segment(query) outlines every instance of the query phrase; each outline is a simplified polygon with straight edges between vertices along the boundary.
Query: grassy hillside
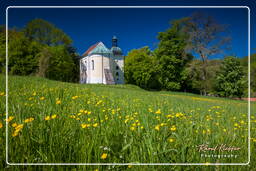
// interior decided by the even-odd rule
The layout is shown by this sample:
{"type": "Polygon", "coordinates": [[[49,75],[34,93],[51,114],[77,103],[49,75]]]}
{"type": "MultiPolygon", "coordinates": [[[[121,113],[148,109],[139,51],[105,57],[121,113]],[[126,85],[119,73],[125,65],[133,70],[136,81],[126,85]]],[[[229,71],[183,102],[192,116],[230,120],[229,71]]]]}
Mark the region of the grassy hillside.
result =
{"type": "MultiPolygon", "coordinates": [[[[207,97],[191,94],[168,92],[150,92],[131,85],[84,85],[58,82],[36,77],[27,77],[9,76],[9,116],[8,120],[9,158],[9,163],[139,163],[216,163],[247,163],[248,127],[248,105],[246,101],[240,101],[211,97],[207,97]],[[199,151],[198,145],[206,144],[210,147],[226,144],[226,147],[240,147],[238,151],[199,151]],[[235,157],[201,157],[206,154],[223,155],[238,155],[235,157]]],[[[5,125],[5,85],[1,83],[0,92],[1,133],[0,137],[1,145],[6,141],[4,131],[5,125]]],[[[256,139],[255,132],[256,114],[255,110],[256,104],[252,103],[252,133],[251,146],[255,151],[256,139]]],[[[91,170],[98,168],[104,170],[109,166],[78,166],[77,170],[83,168],[91,170]]],[[[138,166],[115,166],[116,170],[133,169],[141,170],[138,166]]],[[[254,156],[250,166],[235,167],[242,170],[255,168],[256,161],[254,156]]],[[[144,170],[153,169],[160,169],[160,166],[144,166],[144,170]]],[[[170,170],[171,166],[161,166],[161,170],[170,170]]],[[[4,84],[4,76],[0,76],[0,81],[4,84]]],[[[225,166],[226,170],[232,170],[232,166],[225,166]]],[[[213,169],[220,168],[217,166],[207,166],[213,169]]],[[[178,165],[173,170],[182,169],[178,165]]],[[[5,167],[2,159],[1,168],[5,167]]],[[[192,166],[186,168],[191,171],[192,166]]],[[[203,170],[202,166],[196,167],[203,170]]],[[[3,144],[1,150],[5,150],[3,144]]],[[[27,170],[33,167],[26,167],[27,170]]]]}

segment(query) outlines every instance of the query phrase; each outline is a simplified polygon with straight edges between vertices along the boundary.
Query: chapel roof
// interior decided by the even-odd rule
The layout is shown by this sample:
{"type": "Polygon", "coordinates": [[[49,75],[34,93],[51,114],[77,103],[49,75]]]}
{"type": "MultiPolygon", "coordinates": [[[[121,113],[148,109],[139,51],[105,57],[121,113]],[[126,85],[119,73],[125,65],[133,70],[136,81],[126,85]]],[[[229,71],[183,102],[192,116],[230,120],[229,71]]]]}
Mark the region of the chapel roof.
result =
{"type": "Polygon", "coordinates": [[[103,54],[109,53],[113,53],[101,42],[99,42],[95,44],[88,48],[88,49],[85,53],[84,52],[82,56],[86,56],[92,54],[100,54],[105,53],[103,54]]]}

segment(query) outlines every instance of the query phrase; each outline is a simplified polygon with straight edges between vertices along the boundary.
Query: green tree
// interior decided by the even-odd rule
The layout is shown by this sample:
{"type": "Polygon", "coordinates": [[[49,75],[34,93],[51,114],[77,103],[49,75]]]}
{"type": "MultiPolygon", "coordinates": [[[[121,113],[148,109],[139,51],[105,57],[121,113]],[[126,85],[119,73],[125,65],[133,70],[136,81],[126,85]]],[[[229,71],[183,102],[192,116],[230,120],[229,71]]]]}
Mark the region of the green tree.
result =
{"type": "Polygon", "coordinates": [[[40,44],[34,41],[29,41],[22,32],[17,32],[19,31],[11,30],[10,33],[8,47],[8,69],[10,74],[21,75],[26,75],[35,74],[38,68],[38,61],[37,54],[40,50],[40,44]]]}
{"type": "Polygon", "coordinates": [[[68,51],[64,45],[57,45],[59,46],[54,46],[50,47],[41,54],[43,56],[46,54],[49,58],[45,63],[45,76],[50,79],[64,81],[70,82],[72,81],[74,76],[73,73],[73,69],[75,66],[74,62],[68,51]]]}
{"type": "Polygon", "coordinates": [[[4,73],[5,72],[6,56],[6,38],[5,27],[6,26],[2,25],[0,27],[0,73],[4,73]]]}
{"type": "Polygon", "coordinates": [[[192,53],[196,54],[200,57],[202,61],[202,65],[201,70],[202,68],[201,82],[203,86],[202,85],[201,94],[202,94],[206,95],[209,90],[207,88],[207,83],[209,79],[208,76],[207,70],[208,64],[208,60],[210,56],[218,54],[224,51],[222,50],[224,49],[228,49],[229,47],[229,43],[231,39],[229,36],[224,36],[227,28],[223,25],[219,24],[218,23],[214,18],[208,15],[198,12],[197,12],[193,14],[192,15],[188,21],[187,27],[187,31],[189,34],[189,39],[186,40],[190,43],[189,44],[188,49],[190,49],[192,53]]]}
{"type": "Polygon", "coordinates": [[[191,54],[186,53],[186,50],[188,35],[186,31],[186,26],[188,22],[189,18],[181,18],[183,19],[173,21],[171,28],[170,28],[164,32],[160,32],[158,35],[158,39],[160,40],[158,47],[155,51],[156,55],[159,60],[160,70],[160,81],[164,89],[171,90],[181,90],[185,88],[185,81],[187,78],[188,73],[184,70],[186,65],[193,57],[191,54]]]}
{"type": "Polygon", "coordinates": [[[227,97],[239,97],[241,98],[244,92],[244,88],[246,87],[246,81],[245,74],[239,60],[236,58],[231,56],[229,57],[225,57],[220,68],[220,71],[217,73],[216,78],[216,90],[220,96],[227,97]]]}
{"type": "Polygon", "coordinates": [[[150,50],[149,47],[143,47],[143,48],[130,51],[125,59],[125,75],[126,83],[130,84],[134,84],[139,86],[145,89],[158,89],[162,87],[160,87],[159,78],[159,66],[157,63],[156,57],[154,55],[150,50]]]}
{"type": "MultiPolygon", "coordinates": [[[[252,54],[250,57],[250,81],[251,91],[251,95],[252,97],[256,97],[256,54],[252,54]]],[[[244,71],[246,74],[246,78],[248,81],[248,56],[245,57],[241,59],[241,63],[244,69],[244,71]]],[[[248,92],[248,85],[245,90],[245,92],[248,92]]]]}
{"type": "Polygon", "coordinates": [[[27,24],[24,29],[25,36],[29,38],[29,40],[37,41],[38,42],[45,45],[52,46],[61,45],[65,45],[67,46],[71,44],[72,42],[72,40],[61,30],[56,27],[52,24],[42,19],[34,19],[27,24]]]}

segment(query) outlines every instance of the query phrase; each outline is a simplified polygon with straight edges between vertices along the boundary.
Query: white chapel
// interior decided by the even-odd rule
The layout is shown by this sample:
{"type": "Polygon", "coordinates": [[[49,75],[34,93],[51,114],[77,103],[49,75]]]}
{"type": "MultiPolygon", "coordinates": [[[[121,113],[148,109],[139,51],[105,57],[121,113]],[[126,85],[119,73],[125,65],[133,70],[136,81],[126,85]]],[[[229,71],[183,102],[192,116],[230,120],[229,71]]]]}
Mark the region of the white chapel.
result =
{"type": "Polygon", "coordinates": [[[112,45],[111,49],[109,49],[101,42],[99,42],[93,45],[83,54],[81,59],[80,60],[80,83],[83,84],[98,84],[96,83],[103,84],[124,84],[124,56],[123,56],[121,48],[118,47],[117,40],[116,36],[113,36],[112,41],[112,45]]]}

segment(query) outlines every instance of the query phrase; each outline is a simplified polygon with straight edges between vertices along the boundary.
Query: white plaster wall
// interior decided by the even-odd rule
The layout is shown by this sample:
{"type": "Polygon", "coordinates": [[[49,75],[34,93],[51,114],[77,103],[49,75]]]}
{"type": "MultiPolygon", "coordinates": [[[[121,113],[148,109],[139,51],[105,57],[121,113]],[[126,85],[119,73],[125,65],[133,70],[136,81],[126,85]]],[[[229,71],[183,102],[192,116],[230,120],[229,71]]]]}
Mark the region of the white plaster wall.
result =
{"type": "Polygon", "coordinates": [[[87,57],[88,73],[88,79],[87,83],[101,83],[106,84],[105,74],[104,72],[104,68],[110,69],[109,62],[109,57],[105,54],[106,55],[101,55],[95,54],[87,57]],[[94,71],[92,68],[92,59],[94,62],[94,71]]]}

